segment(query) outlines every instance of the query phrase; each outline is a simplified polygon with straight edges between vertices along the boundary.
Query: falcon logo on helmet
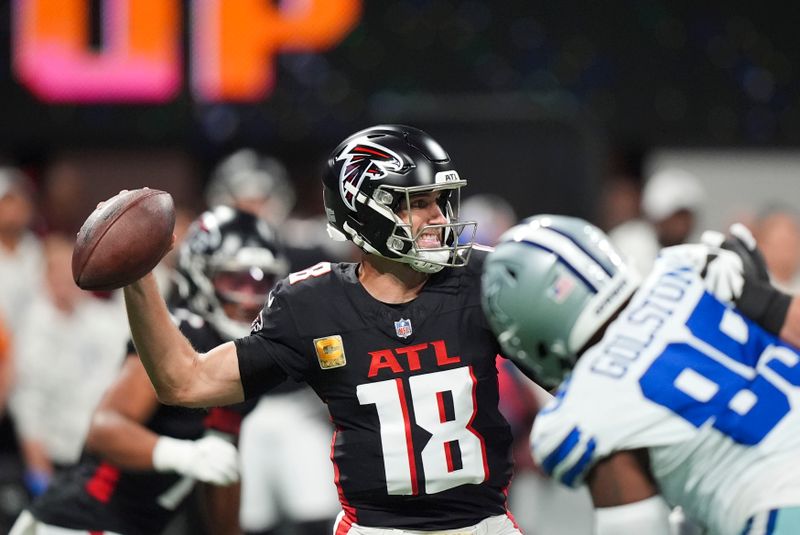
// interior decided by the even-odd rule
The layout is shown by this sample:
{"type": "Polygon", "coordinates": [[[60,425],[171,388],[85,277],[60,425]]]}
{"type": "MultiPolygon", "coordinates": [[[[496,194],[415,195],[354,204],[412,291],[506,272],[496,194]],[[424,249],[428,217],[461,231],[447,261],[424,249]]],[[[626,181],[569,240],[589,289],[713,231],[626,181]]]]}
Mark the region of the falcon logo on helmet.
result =
{"type": "Polygon", "coordinates": [[[400,171],[403,166],[402,158],[394,152],[382,146],[368,141],[363,138],[355,140],[343,150],[336,160],[346,160],[340,170],[340,193],[344,203],[350,209],[355,211],[355,201],[364,179],[375,180],[383,178],[390,171],[400,171]]]}

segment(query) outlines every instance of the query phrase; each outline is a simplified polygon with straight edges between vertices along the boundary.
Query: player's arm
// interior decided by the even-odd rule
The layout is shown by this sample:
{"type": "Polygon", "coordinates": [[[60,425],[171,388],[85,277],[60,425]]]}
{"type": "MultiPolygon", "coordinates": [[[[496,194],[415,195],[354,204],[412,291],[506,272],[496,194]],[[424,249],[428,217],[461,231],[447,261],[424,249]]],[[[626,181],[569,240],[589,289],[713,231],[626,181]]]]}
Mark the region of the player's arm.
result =
{"type": "Polygon", "coordinates": [[[660,495],[650,472],[646,450],[617,452],[598,462],[587,476],[587,482],[595,508],[595,535],[647,534],[654,535],[670,535],[668,516],[670,509],[660,495]]]}
{"type": "Polygon", "coordinates": [[[225,486],[203,485],[199,493],[205,518],[204,523],[209,533],[221,535],[237,535],[241,533],[239,526],[240,488],[240,484],[225,486]]]}
{"type": "Polygon", "coordinates": [[[158,408],[158,402],[146,373],[139,359],[130,355],[126,360],[120,375],[103,397],[93,416],[85,444],[86,450],[124,469],[130,470],[174,472],[217,485],[226,485],[238,480],[238,452],[232,444],[216,436],[210,436],[195,440],[182,440],[156,434],[144,425],[158,408]]]}
{"type": "Polygon", "coordinates": [[[169,404],[197,407],[219,406],[241,402],[244,397],[239,371],[236,347],[232,342],[227,342],[205,353],[198,353],[174,324],[151,273],[138,281],[124,288],[124,293],[131,333],[142,362],[161,402],[169,404]]]}
{"type": "Polygon", "coordinates": [[[135,470],[153,470],[152,455],[159,436],[142,425],[152,416],[158,406],[158,402],[144,368],[136,357],[128,356],[118,377],[113,385],[107,390],[93,415],[85,446],[88,451],[97,455],[124,469],[135,470]]]}
{"type": "MultiPolygon", "coordinates": [[[[722,248],[735,253],[740,258],[740,278],[731,275],[727,277],[735,282],[732,286],[731,296],[737,307],[741,312],[755,321],[767,330],[800,348],[800,297],[787,294],[771,285],[770,277],[764,258],[757,246],[756,241],[748,229],[739,223],[734,223],[729,230],[731,236],[720,244],[722,248]]],[[[713,240],[713,236],[707,238],[706,233],[703,237],[704,241],[713,240]]]]}

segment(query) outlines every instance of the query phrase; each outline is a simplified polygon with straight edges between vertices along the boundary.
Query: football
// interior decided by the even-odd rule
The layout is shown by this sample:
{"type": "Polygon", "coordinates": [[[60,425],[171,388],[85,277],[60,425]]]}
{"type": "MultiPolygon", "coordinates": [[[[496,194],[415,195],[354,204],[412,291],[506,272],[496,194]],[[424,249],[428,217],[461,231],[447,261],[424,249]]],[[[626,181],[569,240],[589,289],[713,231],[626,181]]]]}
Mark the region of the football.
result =
{"type": "Polygon", "coordinates": [[[169,193],[155,189],[143,188],[123,192],[102,203],[90,214],[78,233],[72,257],[72,272],[76,285],[85,290],[110,290],[123,287],[141,278],[154,268],[170,248],[175,222],[175,211],[173,199],[169,193]]]}

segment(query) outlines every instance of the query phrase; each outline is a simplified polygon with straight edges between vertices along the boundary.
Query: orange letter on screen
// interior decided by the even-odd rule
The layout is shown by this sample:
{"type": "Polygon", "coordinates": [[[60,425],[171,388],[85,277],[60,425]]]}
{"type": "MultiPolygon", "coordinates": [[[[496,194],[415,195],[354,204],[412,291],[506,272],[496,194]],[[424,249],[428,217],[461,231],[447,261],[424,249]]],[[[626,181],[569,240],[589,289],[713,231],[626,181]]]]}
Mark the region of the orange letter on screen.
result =
{"type": "Polygon", "coordinates": [[[181,35],[178,0],[102,0],[102,50],[91,49],[89,41],[89,0],[15,0],[13,13],[14,35],[14,69],[21,82],[43,100],[64,102],[115,101],[165,102],[173,98],[181,88],[181,35]]]}
{"type": "Polygon", "coordinates": [[[255,101],[270,93],[274,85],[276,55],[281,51],[317,51],[329,48],[341,41],[355,25],[361,14],[361,0],[284,0],[278,8],[271,0],[196,0],[193,4],[193,89],[198,99],[210,101],[221,100],[255,101]]]}

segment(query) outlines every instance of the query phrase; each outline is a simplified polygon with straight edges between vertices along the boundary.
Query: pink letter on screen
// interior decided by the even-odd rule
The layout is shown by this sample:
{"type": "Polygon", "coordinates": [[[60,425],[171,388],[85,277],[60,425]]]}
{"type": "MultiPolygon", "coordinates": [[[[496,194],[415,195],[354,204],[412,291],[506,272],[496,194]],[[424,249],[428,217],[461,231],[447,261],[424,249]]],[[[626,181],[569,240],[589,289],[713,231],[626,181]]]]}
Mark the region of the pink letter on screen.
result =
{"type": "Polygon", "coordinates": [[[181,88],[181,33],[178,0],[102,0],[102,43],[99,50],[93,49],[89,41],[90,23],[88,0],[14,0],[12,15],[14,71],[21,83],[42,100],[53,102],[163,102],[171,100],[181,88]]]}

